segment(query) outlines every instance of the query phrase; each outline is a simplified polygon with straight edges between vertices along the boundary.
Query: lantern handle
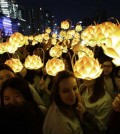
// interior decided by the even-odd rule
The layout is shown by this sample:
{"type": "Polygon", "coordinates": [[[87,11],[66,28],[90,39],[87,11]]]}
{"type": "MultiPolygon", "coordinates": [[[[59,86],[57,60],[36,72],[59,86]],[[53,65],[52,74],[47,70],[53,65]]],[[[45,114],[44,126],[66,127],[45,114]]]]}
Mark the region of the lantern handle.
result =
{"type": "MultiPolygon", "coordinates": [[[[41,48],[37,48],[37,49],[42,51],[43,56],[42,61],[43,61],[43,65],[44,65],[45,57],[45,53],[43,49],[41,48]]],[[[34,55],[35,51],[35,49],[33,52],[34,55]]]]}
{"type": "Polygon", "coordinates": [[[11,55],[10,57],[10,55],[7,51],[7,54],[10,60],[12,57],[11,55]]]}
{"type": "MultiPolygon", "coordinates": [[[[71,61],[72,69],[74,67],[74,63],[75,63],[77,59],[76,56],[78,54],[73,54],[72,59],[71,57],[71,61]],[[74,61],[74,59],[75,59],[75,60],[74,61]]],[[[87,55],[86,56],[90,57],[89,56],[85,51],[81,50],[76,52],[83,52],[87,55]]]]}
{"type": "Polygon", "coordinates": [[[118,26],[120,24],[118,20],[119,19],[114,18],[116,17],[112,17],[107,20],[111,21],[109,20],[115,20],[117,23],[118,26]]]}
{"type": "Polygon", "coordinates": [[[73,54],[72,59],[71,57],[71,62],[72,68],[73,70],[74,64],[76,61],[76,54],[73,54]]]}

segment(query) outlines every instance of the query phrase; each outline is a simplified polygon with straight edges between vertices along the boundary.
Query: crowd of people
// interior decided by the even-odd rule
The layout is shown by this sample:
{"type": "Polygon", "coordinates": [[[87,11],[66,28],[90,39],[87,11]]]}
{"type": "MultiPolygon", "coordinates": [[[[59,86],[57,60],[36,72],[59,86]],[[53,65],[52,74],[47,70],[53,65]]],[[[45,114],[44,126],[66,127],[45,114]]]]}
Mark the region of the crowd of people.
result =
{"type": "MultiPolygon", "coordinates": [[[[4,64],[7,57],[8,56],[2,55],[0,61],[1,61],[0,66],[0,131],[2,134],[6,134],[10,133],[15,134],[119,134],[120,132],[119,126],[120,116],[120,67],[116,67],[112,62],[112,59],[106,56],[98,57],[103,69],[102,74],[98,78],[90,80],[80,79],[76,78],[73,73],[71,68],[69,56],[64,56],[65,66],[65,70],[58,72],[56,76],[51,76],[46,73],[45,66],[41,69],[35,70],[29,70],[24,67],[21,72],[15,73],[8,65],[4,64]]],[[[20,48],[18,53],[23,63],[28,52],[25,48],[20,48]]]]}

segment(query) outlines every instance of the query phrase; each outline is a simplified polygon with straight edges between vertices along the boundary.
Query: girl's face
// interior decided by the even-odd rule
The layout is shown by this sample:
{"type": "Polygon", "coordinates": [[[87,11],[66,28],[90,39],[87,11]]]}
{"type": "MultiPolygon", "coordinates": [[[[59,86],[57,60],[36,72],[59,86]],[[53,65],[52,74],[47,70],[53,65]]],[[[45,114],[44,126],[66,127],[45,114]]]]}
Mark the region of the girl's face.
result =
{"type": "Polygon", "coordinates": [[[25,100],[23,96],[20,92],[15,89],[9,88],[10,87],[6,88],[3,94],[3,101],[5,106],[8,105],[21,104],[22,104],[26,101],[25,100]]]}
{"type": "Polygon", "coordinates": [[[15,76],[14,73],[8,70],[1,70],[0,73],[0,89],[3,83],[4,82],[8,79],[15,76]]]}
{"type": "Polygon", "coordinates": [[[112,71],[113,68],[112,65],[111,61],[106,61],[102,64],[103,70],[103,74],[105,75],[109,75],[112,71]]]}
{"type": "Polygon", "coordinates": [[[83,80],[85,86],[89,88],[94,86],[95,82],[95,79],[91,80],[83,80]]]}
{"type": "Polygon", "coordinates": [[[78,92],[78,89],[76,79],[73,77],[68,77],[70,78],[66,78],[61,81],[60,80],[59,87],[59,94],[60,98],[63,102],[64,103],[71,106],[75,104],[78,92]]]}

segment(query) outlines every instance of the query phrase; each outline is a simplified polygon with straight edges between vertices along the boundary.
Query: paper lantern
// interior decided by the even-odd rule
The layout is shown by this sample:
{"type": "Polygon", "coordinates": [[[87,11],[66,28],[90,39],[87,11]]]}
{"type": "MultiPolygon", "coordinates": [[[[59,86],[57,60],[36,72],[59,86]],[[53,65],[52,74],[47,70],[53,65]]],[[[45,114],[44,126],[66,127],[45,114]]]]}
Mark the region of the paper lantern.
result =
{"type": "Polygon", "coordinates": [[[52,57],[56,57],[57,58],[61,56],[62,54],[62,49],[60,45],[55,45],[57,46],[52,47],[49,52],[50,56],[52,57]]]}
{"type": "Polygon", "coordinates": [[[83,41],[84,44],[94,47],[96,45],[100,46],[105,43],[106,38],[108,38],[111,34],[113,32],[117,29],[117,25],[113,24],[115,23],[108,22],[104,22],[104,23],[98,25],[98,24],[94,26],[89,26],[82,32],[81,37],[83,41]]]}
{"type": "Polygon", "coordinates": [[[12,34],[9,39],[9,43],[14,46],[17,47],[22,47],[25,43],[24,37],[21,33],[17,32],[13,34],[12,34]]]}
{"type": "Polygon", "coordinates": [[[66,21],[62,21],[61,24],[61,28],[66,30],[69,29],[70,26],[69,21],[65,20],[66,21]]]}
{"type": "Polygon", "coordinates": [[[48,29],[45,29],[45,32],[49,34],[51,33],[51,29],[50,28],[46,28],[48,29]]]}
{"type": "Polygon", "coordinates": [[[52,38],[51,40],[51,44],[54,45],[58,44],[57,43],[57,39],[56,38],[52,38]]]}
{"type": "Polygon", "coordinates": [[[6,60],[5,64],[6,64],[12,68],[15,73],[20,72],[23,68],[23,66],[19,59],[12,58],[8,60],[6,60]]]}
{"type": "Polygon", "coordinates": [[[76,31],[78,32],[82,31],[82,26],[79,24],[77,24],[75,28],[76,31]]]}
{"type": "Polygon", "coordinates": [[[50,38],[48,33],[45,33],[43,38],[47,41],[50,39],[48,38],[50,38]]]}
{"type": "Polygon", "coordinates": [[[5,42],[4,47],[4,48],[6,51],[7,52],[11,53],[15,53],[15,52],[18,48],[18,46],[13,44],[12,44],[8,41],[9,42],[5,42]]]}
{"type": "Polygon", "coordinates": [[[2,54],[6,52],[7,52],[6,47],[6,42],[4,43],[0,43],[0,54],[2,54]]]}
{"type": "Polygon", "coordinates": [[[36,70],[42,67],[43,65],[43,64],[40,57],[36,55],[32,55],[31,57],[29,54],[25,60],[24,66],[28,69],[32,70],[36,70]]]}
{"type": "Polygon", "coordinates": [[[38,42],[42,43],[43,39],[44,36],[41,34],[36,36],[35,35],[34,40],[36,40],[38,42]]]}
{"type": "Polygon", "coordinates": [[[60,33],[61,38],[62,37],[66,37],[67,34],[66,31],[61,30],[60,33]]]}
{"type": "Polygon", "coordinates": [[[105,43],[102,47],[104,51],[105,54],[110,57],[113,58],[113,63],[118,66],[120,65],[120,61],[119,63],[120,59],[120,29],[117,30],[111,34],[109,38],[107,39],[105,43]]]}
{"type": "Polygon", "coordinates": [[[73,70],[76,77],[79,78],[89,80],[94,79],[98,77],[99,77],[103,70],[102,71],[101,66],[98,61],[99,60],[86,56],[83,57],[79,59],[79,60],[75,62],[75,65],[73,66],[73,70]]]}
{"type": "Polygon", "coordinates": [[[62,60],[55,58],[50,59],[52,60],[48,60],[48,62],[46,64],[46,70],[47,74],[51,75],[52,76],[56,76],[56,74],[60,71],[65,70],[65,65],[62,60]]]}
{"type": "Polygon", "coordinates": [[[31,42],[34,38],[32,35],[28,37],[28,38],[31,42]]]}

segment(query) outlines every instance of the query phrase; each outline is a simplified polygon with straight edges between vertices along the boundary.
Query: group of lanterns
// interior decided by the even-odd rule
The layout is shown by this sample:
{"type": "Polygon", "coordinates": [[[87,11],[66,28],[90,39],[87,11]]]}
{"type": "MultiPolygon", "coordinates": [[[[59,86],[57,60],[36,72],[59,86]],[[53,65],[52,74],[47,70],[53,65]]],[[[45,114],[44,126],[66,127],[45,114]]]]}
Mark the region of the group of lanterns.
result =
{"type": "MultiPolygon", "coordinates": [[[[90,80],[99,77],[102,72],[102,68],[97,59],[94,58],[94,52],[88,48],[88,46],[93,47],[98,46],[103,48],[105,54],[110,57],[113,58],[113,63],[117,65],[118,67],[120,64],[120,53],[119,55],[120,49],[120,26],[119,24],[115,24],[111,22],[105,22],[101,24],[97,24],[93,26],[92,25],[88,26],[85,30],[82,31],[82,28],[80,24],[76,25],[75,29],[71,29],[71,22],[68,20],[64,20],[66,21],[61,22],[61,30],[58,35],[54,33],[52,35],[51,28],[46,28],[45,33],[35,36],[24,36],[20,33],[17,32],[12,35],[7,42],[3,43],[0,43],[0,54],[3,54],[4,52],[13,53],[20,47],[24,45],[29,45],[29,41],[31,41],[32,45],[36,45],[39,41],[39,43],[44,43],[49,51],[49,54],[52,58],[48,60],[48,61],[45,66],[46,70],[46,72],[50,75],[54,76],[60,71],[65,70],[65,65],[62,59],[62,53],[67,53],[70,48],[73,51],[74,55],[78,55],[78,59],[74,62],[76,63],[71,62],[75,76],[78,78],[90,80]]],[[[28,69],[38,69],[44,66],[43,60],[38,56],[33,54],[31,57],[29,54],[25,60],[24,66],[28,69]]],[[[17,59],[11,58],[12,59],[6,61],[5,64],[7,64],[11,66],[15,72],[18,72],[22,70],[23,66],[20,61],[21,60],[17,59]]]]}

